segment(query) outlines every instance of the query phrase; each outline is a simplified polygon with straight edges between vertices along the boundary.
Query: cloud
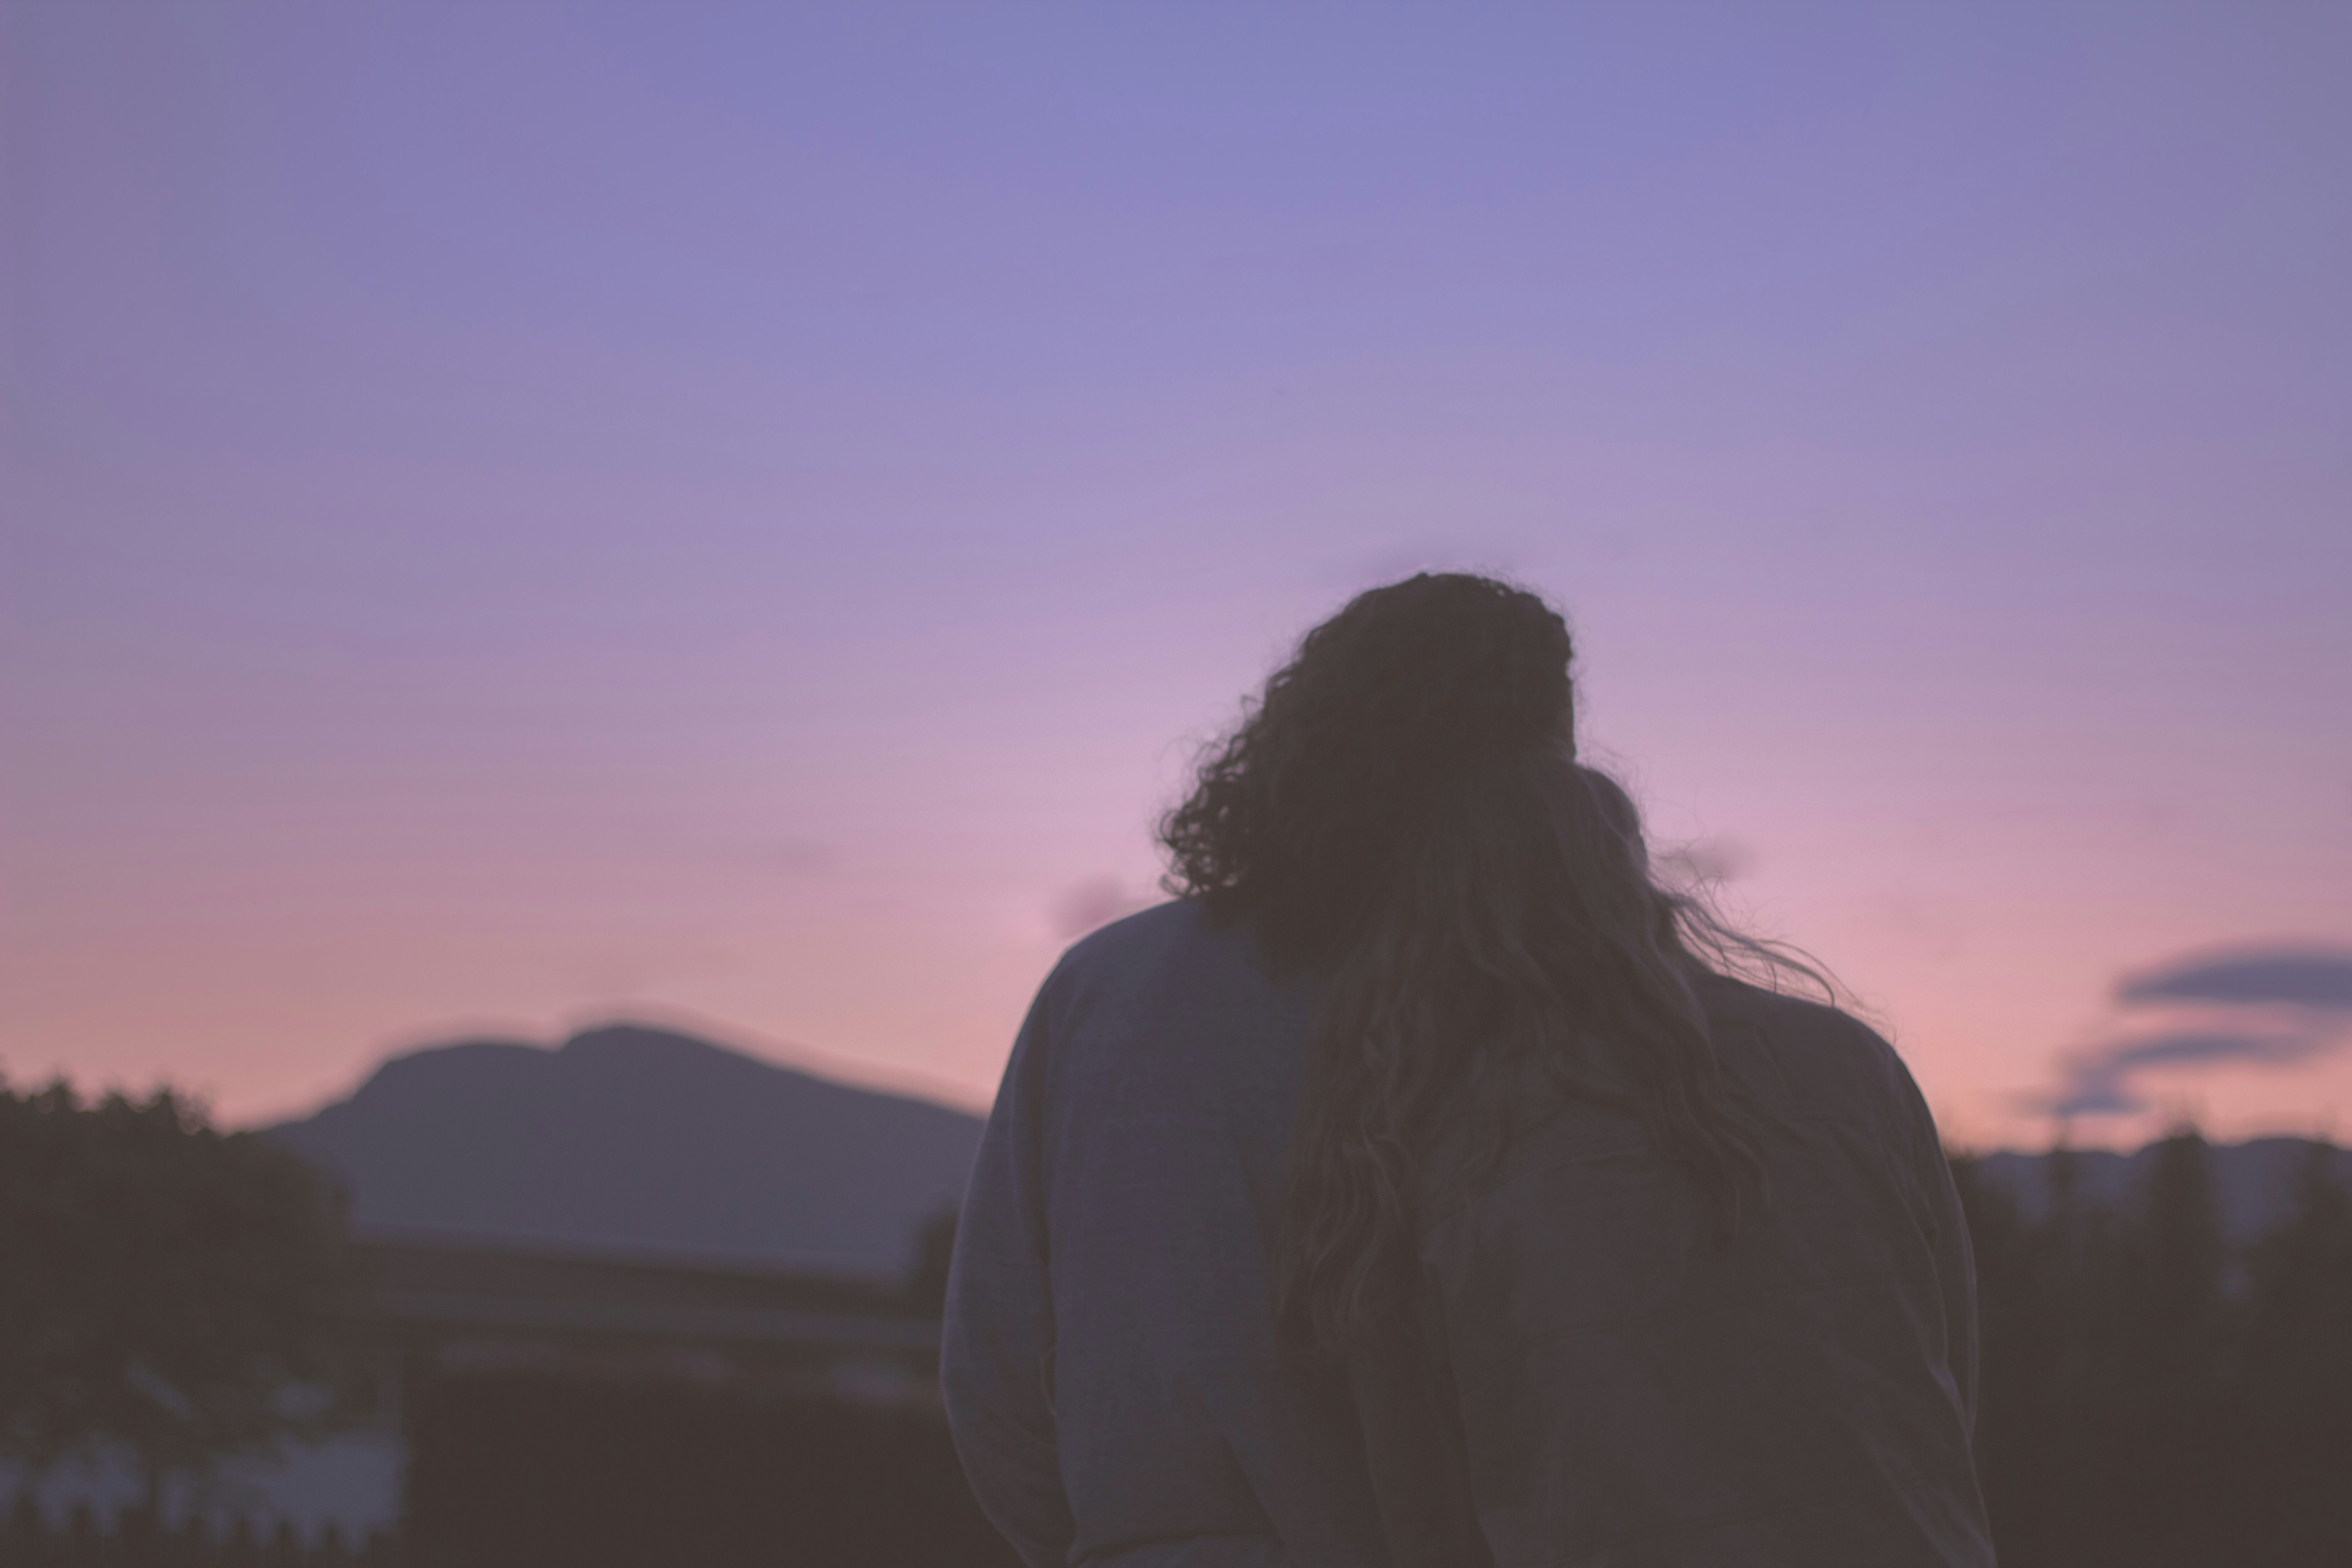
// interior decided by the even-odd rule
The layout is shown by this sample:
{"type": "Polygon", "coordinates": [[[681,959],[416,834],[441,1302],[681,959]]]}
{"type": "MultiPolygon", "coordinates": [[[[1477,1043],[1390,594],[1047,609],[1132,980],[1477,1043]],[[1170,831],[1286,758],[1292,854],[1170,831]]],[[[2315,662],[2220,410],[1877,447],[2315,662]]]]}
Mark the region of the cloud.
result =
{"type": "Polygon", "coordinates": [[[2160,1007],[2186,1014],[2176,1027],[2118,1038],[2063,1057],[2057,1087],[2021,1098],[2022,1104],[2055,1115],[2136,1114],[2156,1109],[2134,1080],[2150,1069],[2197,1069],[2235,1064],[2284,1068],[2307,1063],[2352,1043],[2352,952],[2323,947],[2263,947],[2217,951],[2180,958],[2118,982],[2116,1000],[2126,1008],[2160,1007]]]}
{"type": "Polygon", "coordinates": [[[2086,1079],[2069,1086],[2063,1093],[2048,1094],[2038,1093],[2019,1097],[2022,1109],[2057,1117],[2070,1117],[2106,1114],[2126,1115],[2143,1113],[2154,1109],[2147,1100],[2126,1088],[2119,1080],[2086,1079]]]}
{"type": "Polygon", "coordinates": [[[1655,856],[1656,864],[1671,878],[1690,884],[1715,884],[1734,880],[1751,873],[1757,861],[1754,850],[1745,842],[1728,835],[1693,840],[1662,848],[1655,856]]]}
{"type": "Polygon", "coordinates": [[[2117,985],[2116,998],[2126,1005],[2151,1002],[2199,1002],[2237,1005],[2275,1005],[2352,1013],[2352,953],[2338,949],[2237,949],[2181,961],[2126,979],[2117,985]]]}
{"type": "Polygon", "coordinates": [[[1160,894],[1149,889],[1132,893],[1117,877],[1097,876],[1066,889],[1055,899],[1050,915],[1056,938],[1067,942],[1100,926],[1162,901],[1160,894]]]}
{"type": "Polygon", "coordinates": [[[2029,1098],[2028,1103],[2051,1114],[2064,1115],[2140,1112],[2153,1108],[2144,1094],[2134,1089],[2129,1081],[2141,1068],[2242,1063],[2279,1067],[2295,1065],[2326,1054],[2342,1043],[2342,1029],[2328,1024],[2270,1032],[2187,1029],[2108,1043],[2072,1057],[2064,1064],[2064,1079],[2056,1090],[2029,1098]]]}
{"type": "Polygon", "coordinates": [[[750,863],[765,868],[794,875],[802,875],[824,871],[831,868],[835,859],[835,850],[829,844],[807,838],[786,837],[764,841],[745,852],[744,858],[750,863]]]}

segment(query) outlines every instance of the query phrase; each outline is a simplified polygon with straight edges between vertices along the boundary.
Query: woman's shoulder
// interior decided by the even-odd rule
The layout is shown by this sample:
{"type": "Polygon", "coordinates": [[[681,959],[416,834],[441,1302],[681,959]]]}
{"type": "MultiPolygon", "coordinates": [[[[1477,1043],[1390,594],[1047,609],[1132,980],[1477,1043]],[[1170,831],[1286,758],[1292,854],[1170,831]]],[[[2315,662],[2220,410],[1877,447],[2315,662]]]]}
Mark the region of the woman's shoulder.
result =
{"type": "Polygon", "coordinates": [[[1785,1113],[1862,1117],[1876,1123],[1889,1117],[1904,1120],[1918,1092],[1906,1063],[1891,1040],[1871,1023],[1830,1001],[1775,991],[1732,977],[1710,974],[1696,988],[1724,1068],[1785,1113]]]}
{"type": "Polygon", "coordinates": [[[1066,947],[1056,968],[1083,973],[1121,968],[1186,936],[1202,932],[1204,927],[1198,900],[1174,899],[1139,908],[1113,909],[1066,947]]]}
{"type": "Polygon", "coordinates": [[[1047,978],[1045,991],[1070,999],[1134,995],[1169,989],[1229,991],[1247,985],[1252,952],[1244,931],[1213,921],[1199,899],[1178,898],[1118,915],[1088,931],[1066,948],[1047,978]]]}
{"type": "Polygon", "coordinates": [[[1874,1059],[1895,1054],[1891,1043],[1873,1026],[1833,1001],[1769,988],[1746,980],[1708,971],[1697,977],[1693,987],[1710,1025],[1765,1034],[1816,1049],[1874,1059]]]}

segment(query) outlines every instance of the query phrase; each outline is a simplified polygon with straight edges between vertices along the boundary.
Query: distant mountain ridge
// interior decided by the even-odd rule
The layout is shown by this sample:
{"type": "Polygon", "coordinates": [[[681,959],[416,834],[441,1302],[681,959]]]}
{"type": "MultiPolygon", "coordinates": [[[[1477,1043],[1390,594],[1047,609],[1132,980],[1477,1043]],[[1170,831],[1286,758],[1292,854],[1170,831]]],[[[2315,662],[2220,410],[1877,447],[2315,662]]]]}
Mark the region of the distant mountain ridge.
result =
{"type": "MultiPolygon", "coordinates": [[[[841,1084],[675,1031],[622,1022],[580,1032],[553,1048],[516,1041],[474,1039],[389,1058],[351,1097],[263,1132],[344,1176],[357,1225],[590,1248],[709,1255],[882,1274],[907,1268],[921,1223],[960,1199],[983,1124],[980,1117],[920,1100],[841,1084]]],[[[2226,1231],[2246,1241],[2284,1213],[2306,1139],[2269,1138],[2212,1147],[2213,1168],[2226,1231]]],[[[2149,1157],[2146,1151],[2076,1152],[2082,1194],[2094,1203],[2127,1204],[2149,1157]]],[[[2048,1205],[2048,1154],[2001,1151],[1984,1155],[1983,1170],[2036,1215],[2048,1205]]],[[[2337,1152],[2338,1177],[2352,1185],[2352,1151],[2337,1152]]]]}
{"type": "Polygon", "coordinates": [[[473,1039],[389,1058],[351,1097],[262,1133],[320,1162],[347,1180],[356,1226],[433,1231],[548,1244],[692,1252],[871,1273],[897,1273],[908,1267],[922,1221],[960,1199],[983,1123],[979,1117],[919,1100],[840,1084],[677,1032],[619,1022],[578,1033],[553,1048],[515,1041],[473,1039]]]}

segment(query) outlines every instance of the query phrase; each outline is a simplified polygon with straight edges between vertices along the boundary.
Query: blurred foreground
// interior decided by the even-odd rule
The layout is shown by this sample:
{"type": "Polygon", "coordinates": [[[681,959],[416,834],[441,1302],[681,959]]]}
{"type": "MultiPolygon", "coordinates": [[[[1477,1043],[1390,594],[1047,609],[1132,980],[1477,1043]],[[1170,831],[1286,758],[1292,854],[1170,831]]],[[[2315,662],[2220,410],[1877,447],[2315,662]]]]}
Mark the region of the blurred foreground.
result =
{"type": "MultiPolygon", "coordinates": [[[[793,1562],[838,1568],[1012,1563],[965,1489],[936,1395],[938,1310],[953,1223],[944,1213],[918,1232],[905,1269],[886,1279],[748,1261],[349,1226],[340,1183],[297,1150],[252,1133],[221,1134],[172,1094],[86,1104],[57,1086],[0,1097],[0,1565],[404,1564],[409,1568],[599,1568],[674,1562],[706,1568],[793,1562]]],[[[2291,1568],[2352,1562],[2352,1202],[2339,1150],[2288,1141],[2214,1150],[2186,1130],[2126,1161],[2065,1152],[1953,1159],[1978,1255],[1983,1356],[1979,1458],[2005,1568],[2291,1568]]]]}

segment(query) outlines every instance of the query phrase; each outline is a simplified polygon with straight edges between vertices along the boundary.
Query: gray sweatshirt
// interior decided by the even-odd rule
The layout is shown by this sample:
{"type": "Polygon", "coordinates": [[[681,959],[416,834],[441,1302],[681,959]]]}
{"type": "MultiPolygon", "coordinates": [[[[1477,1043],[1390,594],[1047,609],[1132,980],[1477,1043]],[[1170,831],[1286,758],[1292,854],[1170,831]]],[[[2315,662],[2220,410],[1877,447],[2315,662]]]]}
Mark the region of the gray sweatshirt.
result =
{"type": "Polygon", "coordinates": [[[1623,1113],[1573,1104],[1540,1120],[1475,1189],[1445,1185],[1453,1151],[1432,1154],[1414,1343],[1336,1384],[1276,1353],[1267,1275],[1290,1130],[1320,994],[1312,980],[1269,981],[1241,930],[1214,930],[1182,900],[1108,925],[1070,948],[1042,986],[1017,1038],[969,1184],[950,1272],[941,1381],[956,1443],[979,1502],[1034,1568],[1411,1568],[1499,1563],[1519,1568],[1955,1568],[1992,1563],[1968,1447],[1974,1406],[1974,1299],[1966,1234],[1926,1106],[1892,1047],[1848,1016],[1724,981],[1702,992],[1725,1064],[1780,1117],[1766,1150],[1775,1202],[1728,1251],[1712,1245],[1703,1194],[1623,1113]]]}

